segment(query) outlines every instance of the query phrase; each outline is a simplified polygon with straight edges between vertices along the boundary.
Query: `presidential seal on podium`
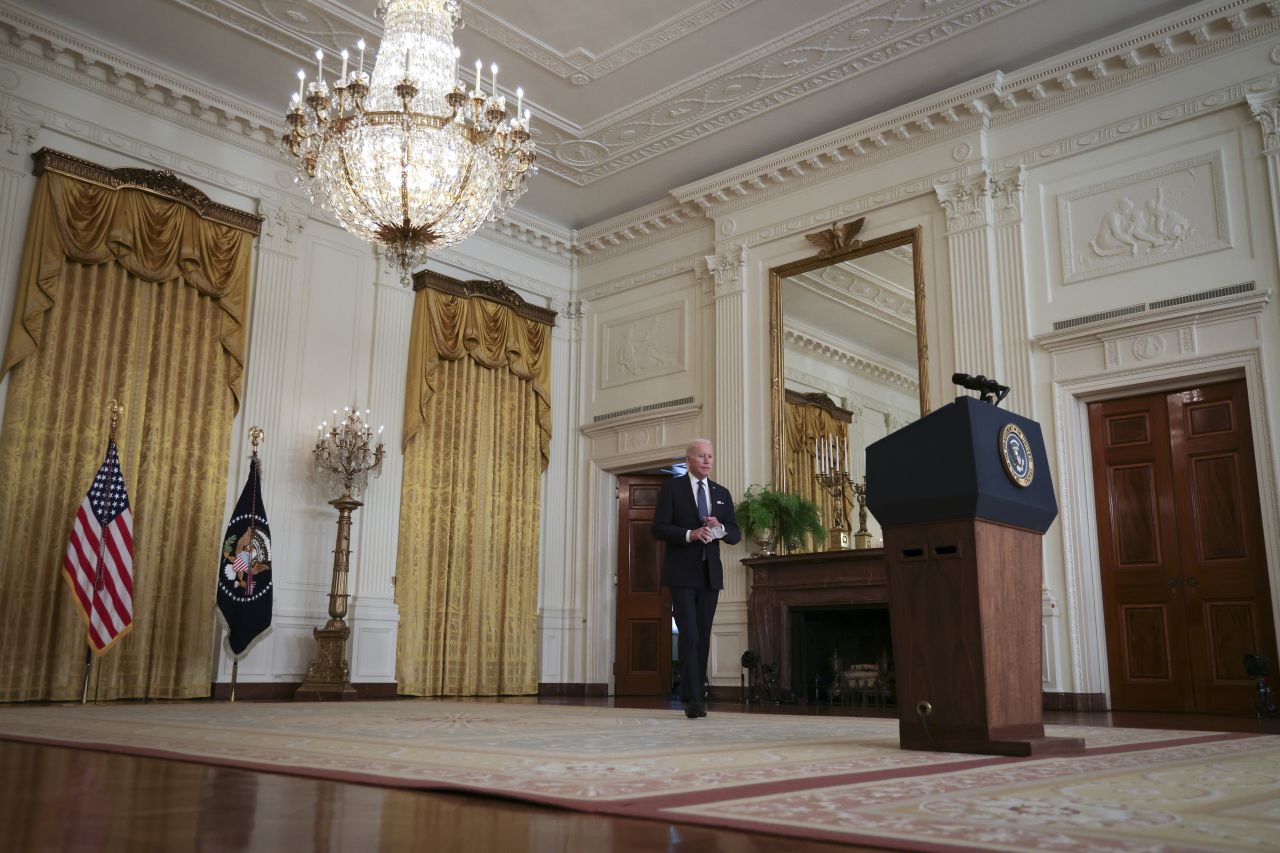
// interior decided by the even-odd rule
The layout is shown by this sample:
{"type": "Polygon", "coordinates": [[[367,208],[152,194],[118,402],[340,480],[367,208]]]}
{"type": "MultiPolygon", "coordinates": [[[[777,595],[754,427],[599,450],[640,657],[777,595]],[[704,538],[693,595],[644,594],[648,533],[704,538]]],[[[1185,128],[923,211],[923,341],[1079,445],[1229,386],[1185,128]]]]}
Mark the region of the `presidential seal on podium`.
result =
{"type": "Polygon", "coordinates": [[[1028,487],[1034,478],[1034,462],[1027,437],[1017,425],[1010,423],[1003,427],[999,436],[999,446],[1001,458],[1005,472],[1014,483],[1020,487],[1028,487]]]}

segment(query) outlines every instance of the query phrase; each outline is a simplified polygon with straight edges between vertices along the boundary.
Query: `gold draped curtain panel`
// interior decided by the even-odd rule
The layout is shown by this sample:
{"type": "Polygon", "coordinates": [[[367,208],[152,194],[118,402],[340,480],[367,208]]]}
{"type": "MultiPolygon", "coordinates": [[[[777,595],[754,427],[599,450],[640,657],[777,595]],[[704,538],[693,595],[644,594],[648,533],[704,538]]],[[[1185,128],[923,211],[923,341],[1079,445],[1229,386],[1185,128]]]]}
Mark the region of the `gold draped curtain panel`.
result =
{"type": "Polygon", "coordinates": [[[518,695],[536,693],[538,678],[537,603],[541,475],[548,463],[550,435],[550,335],[555,313],[528,305],[499,282],[462,282],[429,273],[419,273],[412,322],[403,435],[404,463],[397,568],[397,597],[400,619],[396,675],[401,693],[429,696],[518,695]]]}
{"type": "MultiPolygon", "coordinates": [[[[847,454],[852,413],[836,406],[830,398],[821,393],[805,394],[787,390],[784,422],[786,441],[786,481],[788,490],[811,500],[818,505],[824,525],[831,528],[836,517],[836,499],[816,482],[820,454],[824,448],[831,448],[831,466],[848,473],[847,454]]],[[[845,530],[849,529],[852,495],[847,483],[839,496],[839,511],[845,530]]],[[[807,535],[800,552],[814,551],[814,545],[807,535]]]]}
{"type": "Polygon", "coordinates": [[[7,665],[0,669],[0,701],[78,699],[84,670],[85,627],[62,578],[62,563],[74,516],[107,449],[109,400],[116,398],[125,408],[117,444],[134,516],[134,630],[95,664],[91,692],[104,699],[128,697],[182,698],[209,695],[214,575],[227,484],[230,425],[237,409],[243,371],[252,244],[260,218],[215,204],[168,173],[108,169],[44,149],[36,154],[38,178],[28,222],[15,307],[0,374],[10,377],[0,441],[0,637],[7,665]]]}

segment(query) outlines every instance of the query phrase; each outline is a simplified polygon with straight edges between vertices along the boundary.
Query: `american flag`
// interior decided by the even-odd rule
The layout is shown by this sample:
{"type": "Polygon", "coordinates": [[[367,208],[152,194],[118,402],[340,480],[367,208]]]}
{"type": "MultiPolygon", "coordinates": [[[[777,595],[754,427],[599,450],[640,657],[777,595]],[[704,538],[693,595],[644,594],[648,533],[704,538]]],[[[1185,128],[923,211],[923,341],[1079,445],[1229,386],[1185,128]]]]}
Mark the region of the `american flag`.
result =
{"type": "Polygon", "coordinates": [[[64,571],[78,605],[87,622],[89,645],[99,654],[103,653],[117,640],[133,627],[133,588],[132,565],[133,552],[132,517],[115,441],[110,439],[105,459],[76,514],[64,562],[64,571]]]}

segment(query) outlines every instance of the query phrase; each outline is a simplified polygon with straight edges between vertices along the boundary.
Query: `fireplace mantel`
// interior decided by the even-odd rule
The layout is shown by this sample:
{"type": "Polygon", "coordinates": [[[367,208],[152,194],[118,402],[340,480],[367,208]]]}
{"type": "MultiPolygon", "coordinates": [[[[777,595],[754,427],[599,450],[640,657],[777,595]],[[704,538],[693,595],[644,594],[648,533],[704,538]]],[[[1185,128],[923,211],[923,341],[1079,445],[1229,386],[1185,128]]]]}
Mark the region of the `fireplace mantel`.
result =
{"type": "Polygon", "coordinates": [[[883,549],[875,548],[747,558],[742,561],[752,572],[752,584],[749,602],[749,646],[759,652],[764,663],[777,663],[780,686],[792,684],[791,661],[791,612],[792,608],[837,607],[870,604],[888,604],[888,583],[883,549]]]}

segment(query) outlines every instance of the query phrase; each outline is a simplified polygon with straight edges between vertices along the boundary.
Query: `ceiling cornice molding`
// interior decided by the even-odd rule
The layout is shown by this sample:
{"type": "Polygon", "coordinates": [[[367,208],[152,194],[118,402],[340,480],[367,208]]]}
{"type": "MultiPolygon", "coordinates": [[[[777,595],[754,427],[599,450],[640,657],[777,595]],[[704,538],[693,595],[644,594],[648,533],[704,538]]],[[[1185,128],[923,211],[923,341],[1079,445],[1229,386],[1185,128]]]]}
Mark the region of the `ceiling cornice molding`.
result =
{"type": "MultiPolygon", "coordinates": [[[[473,255],[459,251],[457,246],[430,252],[426,268],[443,264],[450,266],[454,277],[465,276],[476,278],[487,278],[500,280],[528,295],[540,297],[546,306],[560,313],[574,296],[570,290],[528,276],[510,267],[480,259],[473,255]]],[[[469,239],[485,240],[489,235],[483,231],[469,239]]]]}
{"type": "Polygon", "coordinates": [[[820,359],[842,365],[856,373],[884,384],[905,389],[912,392],[918,392],[918,379],[895,365],[876,359],[865,353],[854,352],[839,345],[789,325],[783,328],[784,347],[813,355],[820,359]]]}
{"type": "Polygon", "coordinates": [[[708,227],[709,224],[698,208],[669,199],[664,199],[574,232],[576,250],[583,264],[599,263],[626,252],[708,227]]]}
{"type": "Polygon", "coordinates": [[[1246,104],[1248,95],[1280,88],[1280,70],[1213,90],[1200,92],[1174,102],[1165,103],[1111,122],[1077,131],[1068,136],[1044,142],[1024,150],[995,157],[1001,171],[1020,167],[1029,168],[1071,156],[1085,149],[1095,149],[1119,140],[1129,138],[1216,111],[1246,104]]]}
{"type": "Polygon", "coordinates": [[[538,253],[548,258],[562,262],[574,256],[574,232],[517,209],[511,209],[496,220],[485,224],[485,230],[489,235],[517,248],[538,253]]]}
{"type": "Polygon", "coordinates": [[[874,321],[882,323],[915,337],[916,331],[914,295],[896,284],[860,269],[856,274],[850,273],[855,282],[846,289],[823,279],[819,274],[832,268],[826,267],[818,270],[789,277],[789,281],[823,299],[830,300],[874,321]]]}
{"type": "Polygon", "coordinates": [[[262,153],[278,157],[278,140],[283,130],[283,121],[260,107],[208,90],[192,79],[78,33],[66,31],[53,22],[7,4],[0,4],[0,55],[89,91],[117,100],[262,153]]]}
{"type": "Polygon", "coordinates": [[[615,279],[592,286],[580,293],[581,298],[587,301],[597,300],[609,296],[687,273],[699,276],[699,264],[704,262],[705,254],[700,252],[632,273],[621,278],[615,279]]]}
{"type": "Polygon", "coordinates": [[[856,171],[871,162],[902,155],[921,144],[932,145],[956,134],[947,132],[971,133],[982,128],[990,115],[986,100],[996,92],[1004,75],[994,72],[863,121],[672,190],[670,194],[682,203],[698,205],[712,217],[745,205],[737,202],[745,199],[748,204],[763,198],[794,190],[798,182],[820,171],[831,174],[833,167],[856,171]]]}
{"type": "Polygon", "coordinates": [[[1010,75],[996,72],[810,141],[671,190],[677,200],[702,206],[712,218],[793,190],[811,182],[813,171],[856,171],[875,161],[892,158],[976,128],[1010,124],[1106,91],[1116,91],[1161,73],[1223,53],[1280,31],[1280,1],[1232,0],[1203,4],[1126,31],[1096,45],[1063,54],[1010,75]]]}

